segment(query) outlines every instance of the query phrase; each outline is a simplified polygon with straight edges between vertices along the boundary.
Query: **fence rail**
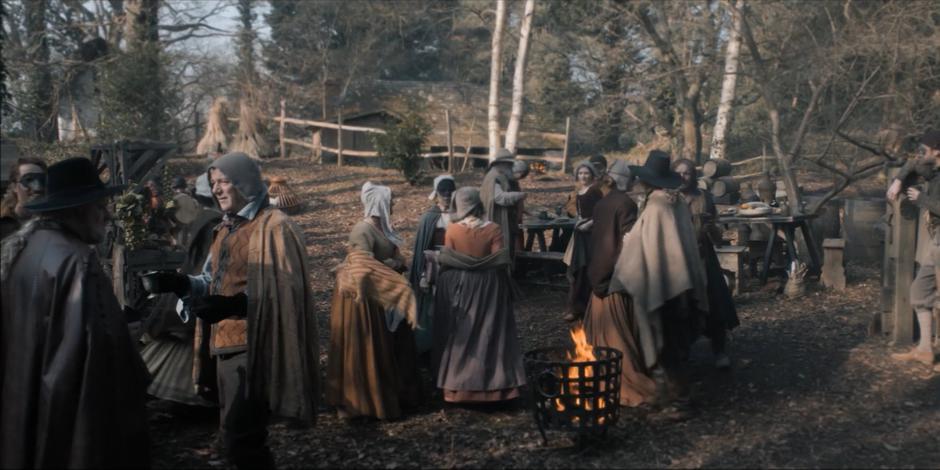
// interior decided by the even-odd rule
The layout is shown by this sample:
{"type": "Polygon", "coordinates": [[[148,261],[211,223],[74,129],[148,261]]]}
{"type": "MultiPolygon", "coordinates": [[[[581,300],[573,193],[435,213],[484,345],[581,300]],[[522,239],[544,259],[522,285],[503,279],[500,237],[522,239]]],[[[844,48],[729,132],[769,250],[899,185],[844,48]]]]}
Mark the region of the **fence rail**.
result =
{"type": "MultiPolygon", "coordinates": [[[[267,117],[279,125],[279,146],[281,155],[286,154],[286,145],[293,145],[312,150],[312,157],[322,163],[323,152],[336,154],[338,166],[343,166],[345,156],[372,158],[379,157],[379,153],[375,151],[348,149],[343,147],[343,132],[358,132],[370,134],[386,134],[384,129],[361,126],[344,125],[342,114],[338,114],[337,123],[289,117],[286,114],[285,100],[281,100],[279,116],[267,117]],[[312,128],[310,142],[286,137],[286,125],[302,126],[312,128]],[[337,131],[336,147],[329,147],[322,144],[321,129],[331,129],[337,131]]],[[[420,157],[425,158],[447,157],[449,171],[455,171],[454,159],[464,158],[464,169],[469,159],[478,159],[489,160],[489,155],[470,154],[470,145],[464,147],[463,155],[455,155],[454,136],[473,136],[472,125],[469,131],[453,131],[451,124],[451,117],[449,111],[445,111],[447,131],[434,131],[433,135],[447,135],[447,152],[421,152],[420,157]]],[[[563,171],[567,171],[570,135],[570,118],[567,118],[565,133],[529,131],[520,132],[520,137],[536,137],[559,142],[562,146],[561,155],[517,155],[517,160],[542,161],[559,164],[563,171]]],[[[501,130],[499,135],[505,135],[505,131],[501,130]]],[[[229,119],[237,122],[237,117],[229,119]]]]}

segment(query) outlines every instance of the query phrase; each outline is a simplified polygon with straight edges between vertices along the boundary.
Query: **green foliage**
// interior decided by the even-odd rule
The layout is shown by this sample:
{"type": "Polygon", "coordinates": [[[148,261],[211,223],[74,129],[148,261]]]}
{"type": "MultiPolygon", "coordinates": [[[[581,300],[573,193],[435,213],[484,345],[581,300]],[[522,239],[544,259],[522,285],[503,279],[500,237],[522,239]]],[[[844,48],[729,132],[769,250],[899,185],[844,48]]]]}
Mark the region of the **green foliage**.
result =
{"type": "Polygon", "coordinates": [[[165,61],[159,45],[146,43],[126,52],[119,52],[110,60],[101,66],[99,80],[101,115],[101,126],[98,134],[105,140],[138,139],[160,140],[168,137],[172,117],[168,112],[175,102],[176,94],[167,87],[168,79],[165,61]]]}
{"type": "Polygon", "coordinates": [[[429,123],[418,113],[410,110],[399,122],[388,127],[385,134],[374,134],[372,140],[381,158],[393,168],[399,170],[412,186],[416,183],[420,177],[421,150],[431,130],[429,123]]]}
{"type": "Polygon", "coordinates": [[[115,217],[123,230],[124,238],[124,244],[128,250],[133,250],[143,245],[147,238],[147,231],[143,221],[145,201],[143,196],[137,193],[131,188],[121,195],[115,202],[115,217]]]}

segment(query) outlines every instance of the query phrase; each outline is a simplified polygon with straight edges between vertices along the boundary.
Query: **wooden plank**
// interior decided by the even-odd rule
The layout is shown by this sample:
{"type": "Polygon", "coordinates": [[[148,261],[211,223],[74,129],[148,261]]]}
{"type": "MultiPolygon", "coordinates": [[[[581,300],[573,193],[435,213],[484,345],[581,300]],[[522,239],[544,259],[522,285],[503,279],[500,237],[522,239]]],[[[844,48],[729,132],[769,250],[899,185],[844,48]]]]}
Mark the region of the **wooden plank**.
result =
{"type": "Polygon", "coordinates": [[[289,144],[301,146],[306,148],[315,149],[315,145],[313,144],[298,140],[295,139],[285,138],[283,140],[284,145],[285,144],[289,144]]]}
{"type": "MultiPolygon", "coordinates": [[[[282,121],[287,124],[292,124],[306,126],[311,126],[320,128],[339,129],[341,124],[332,123],[321,121],[307,120],[285,117],[282,121]]],[[[342,125],[342,129],[349,131],[375,133],[387,133],[382,129],[358,126],[342,125]]],[[[279,117],[274,117],[273,120],[280,123],[283,119],[279,117]]]]}
{"type": "Polygon", "coordinates": [[[339,167],[343,167],[343,141],[342,137],[343,127],[342,125],[343,119],[341,110],[338,114],[337,141],[337,163],[339,167]]]}
{"type": "Polygon", "coordinates": [[[321,133],[320,129],[313,129],[312,132],[311,140],[313,152],[313,157],[317,160],[318,164],[322,164],[322,152],[321,137],[321,133]]]}
{"type": "Polygon", "coordinates": [[[562,161],[561,163],[562,167],[562,173],[566,173],[568,166],[569,155],[570,127],[570,117],[566,118],[564,143],[562,161]]]}
{"type": "Polygon", "coordinates": [[[448,162],[447,168],[449,172],[453,172],[454,162],[453,134],[450,117],[449,110],[445,110],[445,115],[447,134],[448,162]]]}
{"type": "Polygon", "coordinates": [[[892,313],[893,317],[892,344],[896,346],[905,346],[911,344],[913,340],[913,311],[910,302],[909,292],[914,276],[914,265],[915,259],[918,209],[906,200],[893,202],[895,216],[892,221],[893,243],[896,250],[894,261],[896,268],[894,272],[894,297],[892,313]]]}
{"type": "Polygon", "coordinates": [[[286,155],[285,132],[285,124],[284,120],[286,111],[286,102],[284,98],[280,98],[280,115],[281,119],[279,123],[279,137],[280,157],[285,159],[286,155]]]}
{"type": "MultiPolygon", "coordinates": [[[[560,142],[564,141],[566,135],[563,133],[550,132],[532,131],[519,131],[519,137],[538,137],[550,140],[556,140],[560,142]]],[[[443,136],[447,135],[447,131],[435,131],[431,134],[443,136]]],[[[461,132],[457,131],[455,135],[472,135],[472,131],[468,132],[461,132]]],[[[501,129],[500,135],[505,135],[506,131],[501,129]]]]}

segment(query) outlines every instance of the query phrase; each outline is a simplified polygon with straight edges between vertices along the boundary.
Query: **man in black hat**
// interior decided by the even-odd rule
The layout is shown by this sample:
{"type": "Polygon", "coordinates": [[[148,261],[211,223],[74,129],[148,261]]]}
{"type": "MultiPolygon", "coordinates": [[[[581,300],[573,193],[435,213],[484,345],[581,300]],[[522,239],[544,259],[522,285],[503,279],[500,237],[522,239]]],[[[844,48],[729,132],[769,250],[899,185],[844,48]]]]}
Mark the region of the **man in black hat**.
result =
{"type": "Polygon", "coordinates": [[[639,334],[639,345],[646,367],[664,372],[668,380],[666,400],[678,400],[680,404],[687,404],[689,398],[687,376],[684,365],[693,339],[697,336],[700,313],[708,311],[704,268],[700,260],[695,232],[688,206],[676,192],[682,182],[681,177],[671,170],[669,155],[660,151],[651,151],[644,166],[632,166],[629,171],[639,179],[636,186],[641,196],[640,215],[630,231],[624,236],[623,245],[610,281],[609,293],[623,292],[630,296],[639,334]]]}
{"type": "Polygon", "coordinates": [[[908,352],[892,354],[893,359],[901,361],[916,361],[933,367],[934,371],[940,372],[940,364],[935,365],[935,352],[931,343],[936,321],[940,321],[935,315],[940,311],[940,233],[940,131],[935,130],[926,133],[921,139],[918,157],[907,162],[892,182],[887,193],[888,200],[896,200],[901,193],[902,188],[907,185],[906,197],[921,209],[922,215],[921,223],[925,224],[929,238],[919,239],[916,258],[919,268],[910,290],[911,303],[916,313],[920,334],[919,343],[908,352]],[[915,172],[922,177],[923,183],[911,184],[915,172]]]}
{"type": "Polygon", "coordinates": [[[3,241],[0,257],[0,281],[3,301],[0,325],[0,427],[0,468],[61,467],[145,467],[149,465],[149,446],[145,408],[145,391],[150,378],[130,335],[127,322],[92,246],[104,240],[109,217],[108,198],[123,188],[104,186],[90,160],[83,158],[71,158],[48,167],[46,195],[27,204],[27,209],[39,217],[3,241]]]}
{"type": "Polygon", "coordinates": [[[487,173],[484,178],[480,188],[480,197],[484,207],[485,219],[498,224],[502,228],[503,240],[503,246],[509,248],[511,255],[515,255],[515,246],[513,241],[518,235],[520,229],[516,220],[515,211],[518,204],[526,199],[526,193],[510,191],[513,166],[516,161],[512,153],[506,149],[499,149],[496,158],[489,164],[487,173]]]}

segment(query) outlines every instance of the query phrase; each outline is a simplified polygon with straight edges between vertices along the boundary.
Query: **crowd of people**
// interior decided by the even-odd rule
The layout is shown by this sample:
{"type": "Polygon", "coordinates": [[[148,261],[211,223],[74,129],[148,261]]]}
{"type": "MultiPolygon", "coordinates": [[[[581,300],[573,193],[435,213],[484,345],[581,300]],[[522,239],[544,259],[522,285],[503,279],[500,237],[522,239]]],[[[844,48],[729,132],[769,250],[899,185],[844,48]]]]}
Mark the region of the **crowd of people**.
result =
{"type": "MultiPolygon", "coordinates": [[[[421,386],[420,369],[427,368],[444,402],[460,405],[506,403],[520,397],[526,381],[514,309],[521,297],[514,276],[516,254],[523,248],[520,227],[527,197],[520,183],[528,167],[503,148],[490,163],[479,187],[459,186],[450,174],[435,177],[427,211],[419,219],[410,262],[403,255],[404,241],[390,221],[396,203],[391,188],[366,181],[360,191],[363,215],[349,233],[346,258],[335,268],[325,380],[322,385],[316,316],[303,231],[284,213],[272,206],[258,165],[245,154],[233,153],[214,159],[196,182],[197,198],[185,193],[185,182],[174,182],[174,201],[212,204],[189,234],[190,254],[181,270],[148,272],[141,281],[148,292],[172,306],[177,323],[149,335],[142,353],[93,247],[105,238],[109,198],[125,188],[103,184],[88,158],[71,158],[49,166],[38,160],[19,160],[12,174],[11,202],[4,205],[4,237],[0,259],[3,306],[0,322],[0,465],[5,467],[148,466],[149,446],[145,408],[146,394],[218,404],[221,441],[230,462],[239,468],[274,467],[274,459],[267,445],[267,425],[273,417],[314,425],[322,397],[343,418],[397,419],[430,397],[421,386]],[[155,374],[154,362],[174,365],[174,372],[155,374]],[[186,387],[166,386],[175,379],[186,387]]],[[[622,351],[621,406],[671,406],[682,412],[691,404],[687,365],[691,345],[701,335],[709,339],[718,369],[730,367],[725,335],[739,323],[734,303],[714,250],[722,241],[712,195],[698,188],[695,163],[652,150],[641,167],[596,156],[574,167],[576,186],[563,207],[575,225],[551,244],[563,253],[570,285],[563,319],[582,325],[589,343],[622,351]]],[[[930,235],[911,294],[922,331],[930,331],[937,293],[940,139],[935,131],[924,137],[921,154],[889,189],[888,198],[896,198],[916,170],[928,184],[907,190],[906,197],[925,210],[925,226],[930,235]]],[[[918,347],[895,358],[934,364],[929,335],[922,334],[918,347]]]]}

